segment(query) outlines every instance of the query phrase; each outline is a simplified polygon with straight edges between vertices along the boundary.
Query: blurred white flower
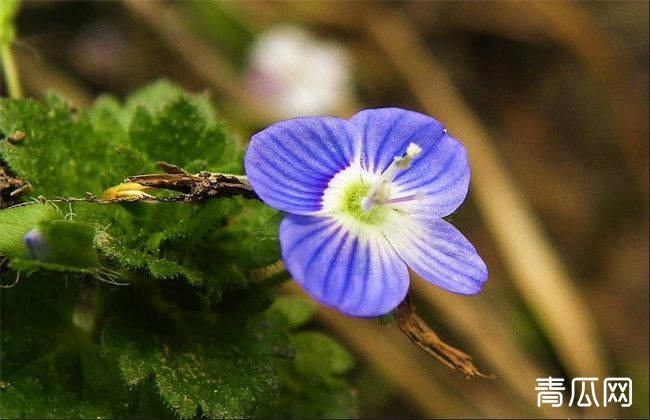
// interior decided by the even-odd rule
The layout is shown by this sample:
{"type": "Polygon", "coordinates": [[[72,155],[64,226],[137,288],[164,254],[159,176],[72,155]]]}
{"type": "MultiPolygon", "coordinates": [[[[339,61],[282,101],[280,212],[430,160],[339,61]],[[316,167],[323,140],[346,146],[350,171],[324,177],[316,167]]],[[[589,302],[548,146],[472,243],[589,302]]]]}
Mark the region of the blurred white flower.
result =
{"type": "Polygon", "coordinates": [[[350,61],[347,53],[343,47],[333,42],[325,42],[318,40],[301,28],[293,26],[283,25],[271,29],[261,35],[255,42],[251,50],[249,60],[250,65],[247,77],[247,85],[254,97],[281,117],[292,117],[332,113],[348,101],[351,95],[351,82],[350,61]]]}

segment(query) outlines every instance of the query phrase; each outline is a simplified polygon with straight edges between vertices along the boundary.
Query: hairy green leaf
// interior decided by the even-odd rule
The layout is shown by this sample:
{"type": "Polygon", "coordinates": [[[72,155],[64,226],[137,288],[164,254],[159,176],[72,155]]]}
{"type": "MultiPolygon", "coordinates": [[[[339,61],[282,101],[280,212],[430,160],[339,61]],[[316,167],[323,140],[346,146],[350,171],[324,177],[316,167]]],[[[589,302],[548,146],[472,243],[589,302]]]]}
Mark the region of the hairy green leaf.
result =
{"type": "Polygon", "coordinates": [[[151,377],[160,396],[180,417],[189,418],[200,412],[209,417],[249,417],[259,404],[274,399],[280,386],[271,360],[278,357],[286,357],[290,354],[288,337],[262,317],[239,314],[235,316],[225,310],[207,310],[199,296],[175,282],[165,282],[119,291],[109,299],[109,321],[102,335],[102,343],[105,353],[116,359],[123,379],[131,386],[137,385],[151,377]],[[168,300],[169,295],[176,297],[174,302],[168,300]]]}
{"type": "Polygon", "coordinates": [[[3,291],[0,297],[2,301],[2,368],[0,372],[1,391],[0,417],[7,418],[29,417],[36,418],[79,418],[123,416],[132,410],[133,396],[122,384],[116,372],[100,354],[99,347],[75,324],[73,316],[77,308],[81,282],[79,278],[64,278],[60,275],[45,275],[37,273],[25,278],[12,289],[3,291]]]}

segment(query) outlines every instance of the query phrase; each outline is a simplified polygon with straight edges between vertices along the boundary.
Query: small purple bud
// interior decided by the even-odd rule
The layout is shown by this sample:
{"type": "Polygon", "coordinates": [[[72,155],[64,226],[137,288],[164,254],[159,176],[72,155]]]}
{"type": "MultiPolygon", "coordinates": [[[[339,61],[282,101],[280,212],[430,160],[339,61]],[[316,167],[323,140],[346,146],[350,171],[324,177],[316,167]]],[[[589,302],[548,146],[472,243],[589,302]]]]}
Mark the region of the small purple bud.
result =
{"type": "Polygon", "coordinates": [[[47,245],[45,239],[39,230],[35,228],[33,228],[26,233],[23,239],[23,242],[27,253],[32,259],[40,261],[48,261],[48,252],[47,245]]]}

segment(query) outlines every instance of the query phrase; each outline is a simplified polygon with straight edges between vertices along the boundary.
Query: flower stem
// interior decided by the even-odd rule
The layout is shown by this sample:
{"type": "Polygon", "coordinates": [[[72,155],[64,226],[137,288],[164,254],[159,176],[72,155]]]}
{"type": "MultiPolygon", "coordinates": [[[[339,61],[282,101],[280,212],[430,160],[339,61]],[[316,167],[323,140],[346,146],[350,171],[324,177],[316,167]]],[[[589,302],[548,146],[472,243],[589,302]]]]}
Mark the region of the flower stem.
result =
{"type": "Polygon", "coordinates": [[[0,59],[2,62],[2,67],[8,89],[9,95],[11,98],[18,99],[22,98],[23,94],[20,82],[19,74],[10,43],[7,42],[0,46],[0,59]]]}

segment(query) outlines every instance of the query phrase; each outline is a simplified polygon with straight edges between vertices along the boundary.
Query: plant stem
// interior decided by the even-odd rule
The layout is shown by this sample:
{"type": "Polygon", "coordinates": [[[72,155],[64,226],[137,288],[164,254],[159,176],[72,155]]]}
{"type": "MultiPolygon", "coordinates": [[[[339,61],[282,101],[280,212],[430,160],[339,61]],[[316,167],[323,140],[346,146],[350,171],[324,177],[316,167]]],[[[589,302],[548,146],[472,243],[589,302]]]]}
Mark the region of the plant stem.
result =
{"type": "Polygon", "coordinates": [[[15,99],[19,99],[23,97],[18,71],[10,43],[6,43],[0,46],[0,59],[2,62],[2,68],[8,88],[9,96],[15,99]]]}

